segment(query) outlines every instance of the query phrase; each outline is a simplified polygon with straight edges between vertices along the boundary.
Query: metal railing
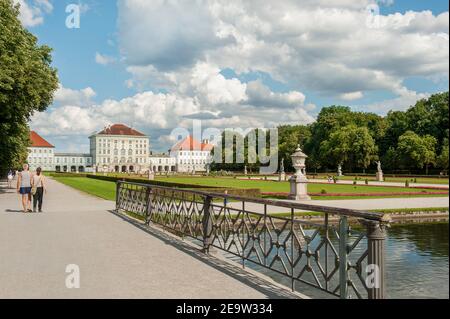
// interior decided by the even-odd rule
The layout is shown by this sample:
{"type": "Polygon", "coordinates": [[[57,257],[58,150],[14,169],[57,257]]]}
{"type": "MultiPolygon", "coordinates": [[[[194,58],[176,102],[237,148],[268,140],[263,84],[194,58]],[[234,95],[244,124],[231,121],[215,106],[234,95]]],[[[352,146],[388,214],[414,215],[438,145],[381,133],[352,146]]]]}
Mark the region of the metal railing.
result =
{"type": "Polygon", "coordinates": [[[385,248],[386,226],[390,220],[385,214],[296,203],[284,201],[242,197],[191,190],[186,190],[143,184],[119,181],[116,190],[116,209],[141,218],[147,225],[151,223],[157,224],[181,237],[190,237],[200,242],[205,254],[214,247],[240,259],[244,268],[247,262],[253,263],[256,267],[268,269],[278,274],[284,284],[290,285],[292,290],[298,290],[301,285],[311,286],[332,296],[343,298],[363,298],[376,299],[385,298],[385,264],[384,260],[385,248]],[[313,221],[297,218],[299,213],[304,211],[320,213],[313,221]],[[350,227],[349,220],[358,220],[356,231],[350,227]],[[275,214],[273,210],[288,210],[275,214]]]}

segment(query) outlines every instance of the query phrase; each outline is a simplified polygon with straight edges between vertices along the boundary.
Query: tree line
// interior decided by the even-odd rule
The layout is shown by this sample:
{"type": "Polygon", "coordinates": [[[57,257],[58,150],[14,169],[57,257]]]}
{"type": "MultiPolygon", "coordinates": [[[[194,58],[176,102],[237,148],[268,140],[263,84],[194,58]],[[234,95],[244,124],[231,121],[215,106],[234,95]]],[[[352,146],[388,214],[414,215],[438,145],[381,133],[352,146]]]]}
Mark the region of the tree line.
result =
{"type": "Polygon", "coordinates": [[[34,112],[42,112],[52,103],[54,94],[58,85],[57,70],[51,66],[51,48],[45,45],[39,45],[37,38],[24,28],[18,18],[19,14],[19,5],[15,5],[12,0],[0,0],[0,172],[12,168],[19,168],[21,164],[25,162],[28,154],[27,148],[30,144],[28,123],[34,112]]]}
{"type": "MultiPolygon", "coordinates": [[[[352,111],[348,106],[331,106],[322,108],[315,122],[308,125],[284,125],[278,127],[279,145],[279,161],[284,158],[286,170],[293,170],[290,156],[299,144],[308,157],[307,162],[308,172],[335,171],[340,164],[346,172],[363,172],[367,169],[375,169],[377,160],[381,160],[384,170],[395,172],[414,172],[427,173],[430,168],[447,172],[449,163],[449,93],[445,92],[432,95],[426,99],[419,100],[416,104],[405,111],[390,111],[385,117],[373,113],[352,111]]],[[[249,163],[246,157],[246,162],[241,164],[225,164],[217,163],[212,166],[217,170],[242,170],[246,164],[251,171],[256,172],[261,163],[249,163]]],[[[247,137],[237,136],[236,139],[244,139],[244,144],[247,148],[247,137]]]]}

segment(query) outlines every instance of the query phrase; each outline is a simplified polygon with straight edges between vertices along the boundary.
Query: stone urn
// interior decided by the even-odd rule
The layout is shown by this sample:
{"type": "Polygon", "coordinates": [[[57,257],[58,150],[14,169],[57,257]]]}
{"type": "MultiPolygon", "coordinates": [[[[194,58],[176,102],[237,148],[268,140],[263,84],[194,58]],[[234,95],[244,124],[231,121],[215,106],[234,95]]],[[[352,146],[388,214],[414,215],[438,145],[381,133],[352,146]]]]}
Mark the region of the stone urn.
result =
{"type": "Polygon", "coordinates": [[[302,152],[302,151],[299,145],[295,152],[291,155],[293,166],[297,172],[289,179],[290,183],[290,192],[289,199],[294,200],[311,200],[310,196],[308,196],[307,191],[307,186],[308,180],[306,176],[306,168],[305,161],[308,156],[302,152]]]}

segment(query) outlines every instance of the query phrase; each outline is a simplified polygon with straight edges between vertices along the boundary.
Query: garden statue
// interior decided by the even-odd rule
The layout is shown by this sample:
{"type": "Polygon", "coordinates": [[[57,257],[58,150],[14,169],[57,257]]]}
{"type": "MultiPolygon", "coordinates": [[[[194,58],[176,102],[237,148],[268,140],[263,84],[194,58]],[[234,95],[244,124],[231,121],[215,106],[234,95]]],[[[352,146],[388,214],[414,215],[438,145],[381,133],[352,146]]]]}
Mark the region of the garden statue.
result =
{"type": "Polygon", "coordinates": [[[280,183],[281,181],[285,181],[286,179],[286,177],[284,165],[284,157],[281,161],[280,169],[279,174],[279,179],[280,183]]]}
{"type": "Polygon", "coordinates": [[[384,181],[384,178],[382,169],[381,165],[381,161],[377,161],[376,164],[377,162],[377,170],[376,177],[377,181],[382,182],[384,181]]]}
{"type": "Polygon", "coordinates": [[[339,164],[338,167],[338,174],[337,172],[338,177],[339,177],[343,176],[342,169],[342,164],[339,164]]]}

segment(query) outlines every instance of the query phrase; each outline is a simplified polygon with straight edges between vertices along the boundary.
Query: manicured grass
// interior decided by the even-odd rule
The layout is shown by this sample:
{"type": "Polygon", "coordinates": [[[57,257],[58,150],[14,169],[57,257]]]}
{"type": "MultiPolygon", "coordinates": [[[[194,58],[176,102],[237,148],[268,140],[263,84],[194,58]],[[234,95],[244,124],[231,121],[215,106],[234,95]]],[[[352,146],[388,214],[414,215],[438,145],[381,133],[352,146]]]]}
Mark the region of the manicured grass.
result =
{"type": "Polygon", "coordinates": [[[84,177],[54,177],[55,180],[69,186],[79,190],[101,198],[114,201],[115,199],[116,187],[114,182],[91,179],[84,177]]]}
{"type": "MultiPolygon", "coordinates": [[[[165,177],[160,180],[172,181],[180,183],[195,184],[209,186],[231,187],[238,188],[259,188],[264,192],[289,192],[289,186],[288,182],[275,182],[247,180],[239,180],[224,178],[188,177],[165,177]]],[[[115,200],[115,183],[107,181],[92,179],[84,177],[55,177],[54,179],[64,184],[98,197],[109,200],[115,200]]],[[[320,193],[323,188],[329,193],[385,193],[390,191],[395,192],[405,192],[420,191],[420,189],[367,186],[361,186],[330,184],[323,185],[311,184],[308,187],[309,192],[316,193],[320,193]]],[[[360,199],[386,198],[390,196],[369,197],[353,196],[327,196],[313,197],[313,199],[327,200],[360,199]]],[[[403,196],[399,195],[395,195],[396,198],[403,197],[418,197],[441,196],[448,196],[446,195],[407,195],[403,196]]],[[[433,192],[433,190],[428,191],[433,192]]]]}
{"type": "MultiPolygon", "coordinates": [[[[391,182],[404,183],[408,180],[411,183],[430,184],[434,184],[449,185],[449,178],[435,178],[421,177],[417,178],[405,177],[385,177],[385,182],[391,182]]],[[[376,181],[376,176],[342,176],[338,179],[345,180],[355,180],[355,177],[357,177],[359,182],[364,181],[367,179],[370,181],[376,181]]],[[[328,175],[320,175],[315,178],[318,179],[322,179],[326,180],[328,175]]]]}
{"type": "MultiPolygon", "coordinates": [[[[290,187],[288,182],[265,181],[257,180],[246,180],[229,178],[197,177],[180,177],[172,176],[170,177],[158,177],[157,180],[180,183],[189,184],[209,186],[243,188],[259,188],[261,192],[280,193],[288,193],[290,187]]],[[[407,193],[412,192],[419,192],[422,190],[411,188],[374,186],[337,184],[316,184],[312,183],[308,185],[308,193],[321,193],[323,189],[328,193],[372,193],[403,192],[407,193]]],[[[437,190],[431,190],[430,188],[429,192],[437,192],[437,190]]]]}

